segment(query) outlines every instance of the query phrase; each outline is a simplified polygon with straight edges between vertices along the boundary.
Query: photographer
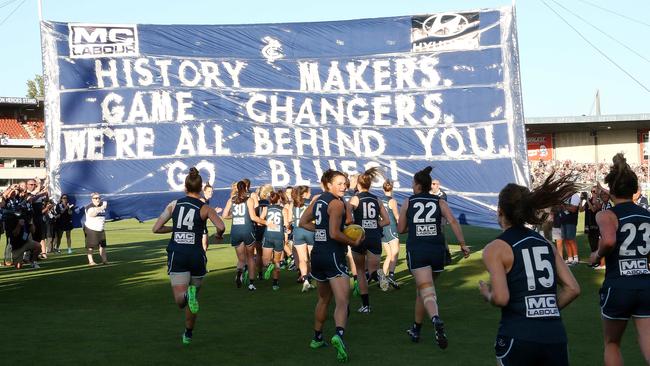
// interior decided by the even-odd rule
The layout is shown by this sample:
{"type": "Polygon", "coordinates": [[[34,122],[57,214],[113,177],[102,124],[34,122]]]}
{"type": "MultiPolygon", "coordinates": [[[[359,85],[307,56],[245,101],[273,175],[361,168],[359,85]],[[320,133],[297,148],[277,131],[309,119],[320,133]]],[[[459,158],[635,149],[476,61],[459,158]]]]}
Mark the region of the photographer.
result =
{"type": "Polygon", "coordinates": [[[26,185],[24,182],[18,185],[13,185],[2,193],[3,209],[4,207],[3,215],[5,219],[6,232],[11,246],[12,262],[18,269],[22,267],[22,261],[23,257],[26,252],[31,252],[32,268],[40,268],[37,262],[37,258],[41,251],[40,244],[34,241],[31,236],[34,231],[34,227],[32,219],[33,209],[29,199],[29,194],[26,189],[26,185]]]}
{"type": "MultiPolygon", "coordinates": [[[[590,247],[590,252],[594,252],[598,247],[598,241],[600,237],[599,227],[596,222],[596,213],[602,210],[602,203],[597,193],[597,187],[594,186],[591,190],[591,194],[588,195],[587,192],[583,192],[581,198],[584,202],[581,208],[585,213],[584,218],[584,231],[588,238],[588,243],[590,247]]],[[[595,264],[591,267],[597,268],[599,264],[595,264]]]]}
{"type": "Polygon", "coordinates": [[[93,258],[93,250],[99,248],[99,253],[103,264],[108,264],[106,252],[106,240],[104,228],[105,220],[105,216],[107,205],[106,201],[102,202],[99,193],[95,192],[91,193],[92,202],[85,207],[86,219],[84,226],[85,240],[86,244],[88,261],[91,266],[96,265],[93,258]]]}

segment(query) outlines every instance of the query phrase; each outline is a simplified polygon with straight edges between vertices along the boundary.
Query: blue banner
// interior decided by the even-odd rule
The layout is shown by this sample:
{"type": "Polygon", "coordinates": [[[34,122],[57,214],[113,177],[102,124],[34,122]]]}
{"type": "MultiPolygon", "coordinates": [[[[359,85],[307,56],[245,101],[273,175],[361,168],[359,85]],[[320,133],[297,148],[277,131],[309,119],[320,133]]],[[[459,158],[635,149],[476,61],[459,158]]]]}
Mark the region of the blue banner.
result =
{"type": "Polygon", "coordinates": [[[193,165],[214,188],[219,206],[224,204],[232,182],[248,177],[254,186],[269,183],[277,187],[300,185],[319,186],[319,175],[330,167],[353,174],[378,165],[395,184],[398,201],[409,195],[413,173],[431,164],[449,198],[451,208],[464,224],[495,226],[497,193],[508,182],[529,183],[513,8],[461,12],[332,22],[249,25],[175,25],[101,24],[46,22],[41,23],[46,83],[46,142],[51,190],[57,195],[65,192],[81,205],[89,201],[90,192],[100,192],[109,202],[109,218],[155,218],[169,201],[182,195],[184,177],[193,165]]]}

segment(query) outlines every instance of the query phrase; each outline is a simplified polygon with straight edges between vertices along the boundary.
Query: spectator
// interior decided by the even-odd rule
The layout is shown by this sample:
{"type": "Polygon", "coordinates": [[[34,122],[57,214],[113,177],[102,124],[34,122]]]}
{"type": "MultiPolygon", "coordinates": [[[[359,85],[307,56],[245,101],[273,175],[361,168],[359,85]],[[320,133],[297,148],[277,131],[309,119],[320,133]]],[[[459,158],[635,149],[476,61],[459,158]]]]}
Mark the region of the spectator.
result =
{"type": "Polygon", "coordinates": [[[56,225],[56,249],[60,251],[60,246],[63,234],[64,232],[66,236],[67,249],[67,253],[70,254],[72,253],[71,241],[71,230],[73,229],[72,220],[73,209],[74,205],[70,203],[67,195],[63,194],[59,202],[56,206],[55,211],[57,216],[56,225]]]}
{"type": "Polygon", "coordinates": [[[41,250],[40,244],[33,240],[32,235],[34,231],[33,218],[33,208],[30,202],[29,193],[26,188],[27,186],[23,181],[20,184],[12,186],[3,192],[2,204],[0,207],[5,207],[5,223],[9,244],[11,248],[11,261],[18,269],[22,268],[23,263],[23,259],[28,253],[33,268],[38,269],[39,267],[37,260],[41,250]]]}
{"type": "Polygon", "coordinates": [[[103,264],[108,264],[106,250],[106,238],[104,228],[105,220],[105,216],[107,205],[106,201],[102,202],[99,193],[93,192],[91,195],[92,202],[85,207],[86,220],[84,226],[85,242],[87,250],[87,254],[89,265],[93,266],[97,264],[93,258],[93,250],[99,248],[99,253],[103,264]]]}
{"type": "Polygon", "coordinates": [[[560,219],[562,238],[563,243],[566,247],[567,255],[567,264],[572,266],[578,264],[578,255],[576,239],[576,232],[578,217],[578,212],[581,199],[579,193],[575,193],[565,201],[561,208],[560,215],[560,219]]]}
{"type": "MultiPolygon", "coordinates": [[[[447,194],[441,189],[440,180],[434,178],[431,182],[431,189],[430,193],[435,196],[438,196],[441,200],[447,201],[447,194]]],[[[444,236],[446,250],[445,265],[450,265],[452,262],[451,256],[446,237],[448,236],[444,236]]],[[[447,224],[447,220],[443,217],[441,219],[441,227],[443,231],[444,231],[447,224]]]]}
{"type": "MultiPolygon", "coordinates": [[[[594,252],[598,247],[598,242],[600,238],[600,233],[598,225],[596,221],[596,214],[603,209],[603,203],[598,194],[597,186],[593,186],[590,193],[584,200],[584,203],[580,210],[585,212],[584,229],[585,234],[587,234],[588,242],[590,248],[590,252],[594,252]]],[[[600,263],[595,263],[591,266],[596,269],[604,269],[604,257],[600,263]]]]}
{"type": "Polygon", "coordinates": [[[646,210],[650,209],[649,208],[648,198],[643,195],[641,191],[640,186],[636,193],[633,197],[633,201],[639,206],[645,209],[646,210]]]}

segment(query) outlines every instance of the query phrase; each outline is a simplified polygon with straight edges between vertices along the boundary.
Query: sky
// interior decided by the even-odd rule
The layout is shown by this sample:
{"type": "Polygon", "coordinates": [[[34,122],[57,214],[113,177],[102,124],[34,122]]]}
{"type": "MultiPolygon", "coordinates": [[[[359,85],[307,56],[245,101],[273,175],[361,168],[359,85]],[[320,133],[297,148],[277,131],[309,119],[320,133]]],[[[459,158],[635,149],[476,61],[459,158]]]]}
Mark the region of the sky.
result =
{"type": "MultiPolygon", "coordinates": [[[[594,115],[594,96],[599,89],[602,114],[621,114],[650,113],[650,19],[644,16],[650,13],[650,0],[519,0],[516,5],[524,110],[525,117],[594,115]],[[624,72],[593,48],[544,4],[553,8],[587,39],[624,70],[624,72]],[[598,8],[605,8],[623,16],[598,8]]],[[[266,0],[232,1],[188,0],[182,1],[152,0],[43,0],[43,18],[49,20],[76,22],[178,24],[238,24],[325,21],[434,13],[448,11],[499,7],[511,5],[510,1],[498,0],[354,0],[301,1],[291,0],[270,1],[266,0]]],[[[27,80],[42,72],[37,0],[0,0],[0,96],[25,96],[27,80]]]]}

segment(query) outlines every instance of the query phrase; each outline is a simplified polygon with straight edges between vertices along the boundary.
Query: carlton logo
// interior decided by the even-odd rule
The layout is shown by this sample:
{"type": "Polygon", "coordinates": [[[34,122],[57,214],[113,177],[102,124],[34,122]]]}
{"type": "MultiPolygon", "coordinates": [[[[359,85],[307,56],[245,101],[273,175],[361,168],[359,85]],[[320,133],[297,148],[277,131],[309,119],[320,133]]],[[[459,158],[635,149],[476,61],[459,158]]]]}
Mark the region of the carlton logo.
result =
{"type": "Polygon", "coordinates": [[[560,314],[557,305],[556,295],[535,295],[533,296],[526,296],[525,299],[526,311],[526,315],[528,318],[549,317],[559,317],[560,314]]]}
{"type": "Polygon", "coordinates": [[[107,25],[85,24],[69,24],[69,45],[71,58],[85,58],[114,57],[135,56],[139,55],[138,33],[136,25],[107,25]]]}

